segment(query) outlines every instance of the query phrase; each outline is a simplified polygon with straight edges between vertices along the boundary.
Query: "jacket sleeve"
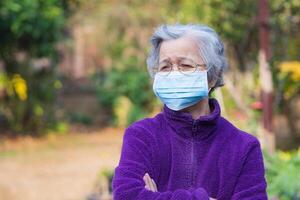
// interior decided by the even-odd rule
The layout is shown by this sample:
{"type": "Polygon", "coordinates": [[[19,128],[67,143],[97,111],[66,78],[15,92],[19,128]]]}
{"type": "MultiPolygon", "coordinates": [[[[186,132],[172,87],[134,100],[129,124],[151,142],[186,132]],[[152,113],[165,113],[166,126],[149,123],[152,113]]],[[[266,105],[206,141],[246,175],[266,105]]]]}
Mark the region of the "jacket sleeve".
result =
{"type": "Polygon", "coordinates": [[[112,183],[112,191],[114,200],[193,200],[208,200],[209,198],[208,194],[203,188],[199,188],[187,190],[183,189],[178,189],[174,191],[159,192],[159,187],[157,192],[153,192],[146,189],[143,179],[144,174],[147,172],[154,180],[157,183],[155,179],[154,172],[155,169],[152,168],[153,153],[151,152],[155,145],[151,139],[150,135],[148,136],[140,130],[135,129],[128,127],[125,131],[123,138],[123,142],[122,147],[120,160],[118,165],[115,169],[113,178],[112,183]]]}
{"type": "Polygon", "coordinates": [[[254,200],[252,199],[266,200],[268,199],[266,190],[267,184],[265,177],[265,170],[263,161],[263,157],[259,141],[255,137],[255,141],[250,145],[249,149],[246,154],[245,160],[236,183],[232,198],[232,200],[254,200]]]}

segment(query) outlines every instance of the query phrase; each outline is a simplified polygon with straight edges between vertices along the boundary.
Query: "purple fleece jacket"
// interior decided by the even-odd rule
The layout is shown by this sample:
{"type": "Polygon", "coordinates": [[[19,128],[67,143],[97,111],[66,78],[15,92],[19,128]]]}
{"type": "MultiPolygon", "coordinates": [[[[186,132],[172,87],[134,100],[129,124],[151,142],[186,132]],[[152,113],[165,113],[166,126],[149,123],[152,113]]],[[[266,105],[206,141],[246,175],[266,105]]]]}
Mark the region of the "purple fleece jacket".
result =
{"type": "Polygon", "coordinates": [[[171,110],[165,104],[162,111],[152,118],[146,118],[136,122],[127,127],[124,134],[120,159],[112,180],[113,196],[113,200],[207,200],[211,197],[220,200],[263,200],[267,199],[265,172],[262,153],[260,143],[256,137],[237,128],[220,115],[220,107],[216,99],[210,97],[209,104],[212,111],[209,115],[199,117],[195,121],[190,114],[185,112],[171,110]],[[146,189],[143,177],[146,172],[153,178],[158,188],[158,192],[153,192],[146,189]]]}

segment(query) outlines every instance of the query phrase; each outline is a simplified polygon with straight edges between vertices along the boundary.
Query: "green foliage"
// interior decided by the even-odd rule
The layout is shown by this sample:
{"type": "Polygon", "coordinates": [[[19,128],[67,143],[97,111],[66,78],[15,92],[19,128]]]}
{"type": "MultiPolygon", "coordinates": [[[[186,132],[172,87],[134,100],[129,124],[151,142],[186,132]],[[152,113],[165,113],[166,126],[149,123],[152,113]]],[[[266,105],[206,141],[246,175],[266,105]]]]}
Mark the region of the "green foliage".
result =
{"type": "Polygon", "coordinates": [[[270,155],[264,151],[265,164],[266,168],[266,176],[268,184],[267,190],[270,198],[277,197],[281,200],[300,200],[300,175],[299,171],[300,167],[300,147],[298,151],[286,152],[278,151],[274,154],[270,155]]]}
{"type": "Polygon", "coordinates": [[[272,55],[271,64],[273,68],[273,74],[274,84],[277,90],[278,94],[278,105],[279,110],[285,110],[286,104],[289,104],[292,100],[292,99],[298,95],[300,90],[299,79],[299,66],[300,56],[299,52],[300,46],[300,25],[299,21],[300,15],[300,5],[298,0],[285,1],[281,0],[272,0],[270,5],[271,9],[271,17],[270,21],[272,28],[272,36],[271,40],[272,44],[272,55]]]}
{"type": "Polygon", "coordinates": [[[54,121],[54,107],[53,103],[55,100],[57,91],[60,86],[60,82],[55,77],[54,71],[51,69],[45,69],[40,71],[36,71],[26,65],[20,65],[20,70],[18,74],[0,73],[1,78],[0,81],[0,89],[3,94],[0,99],[0,112],[4,114],[8,122],[8,126],[13,130],[25,134],[30,131],[41,132],[43,128],[49,127],[54,121]]]}
{"type": "Polygon", "coordinates": [[[143,117],[152,110],[153,103],[155,98],[151,88],[150,78],[147,72],[136,65],[134,57],[128,61],[121,67],[113,67],[111,70],[94,75],[92,79],[93,79],[99,101],[103,107],[107,109],[111,114],[113,118],[112,120],[113,124],[119,124],[115,121],[124,121],[116,117],[124,114],[127,119],[125,124],[122,123],[120,124],[127,125],[143,117]],[[124,102],[124,100],[120,103],[120,97],[124,97],[124,96],[128,98],[130,102],[128,103],[124,102]],[[118,115],[120,109],[125,111],[127,107],[130,107],[127,113],[118,115]],[[118,110],[113,108],[119,103],[118,110]]]}
{"type": "Polygon", "coordinates": [[[2,56],[6,59],[6,55],[9,57],[13,50],[23,50],[35,56],[47,56],[50,54],[54,53],[54,44],[61,36],[60,32],[65,20],[64,15],[64,11],[61,6],[62,2],[59,0],[42,1],[36,0],[2,0],[0,3],[0,16],[1,20],[0,27],[0,31],[2,36],[0,39],[2,56]]]}
{"type": "Polygon", "coordinates": [[[153,111],[153,105],[156,100],[153,93],[150,81],[151,79],[146,70],[146,64],[145,62],[147,49],[149,46],[148,40],[154,26],[161,18],[164,7],[168,5],[168,1],[153,1],[149,2],[145,1],[133,1],[129,2],[123,1],[119,1],[118,3],[114,2],[108,3],[99,3],[98,7],[87,2],[86,7],[90,14],[86,19],[87,23],[97,24],[97,37],[104,38],[101,42],[102,48],[99,48],[106,63],[105,67],[106,69],[94,75],[93,79],[96,88],[99,101],[103,108],[107,109],[108,113],[111,117],[110,123],[119,126],[125,126],[138,119],[142,118],[153,111]],[[101,18],[103,23],[99,24],[97,20],[101,18]],[[154,9],[157,15],[152,15],[154,9]],[[91,14],[91,9],[94,11],[91,14]]]}
{"type": "Polygon", "coordinates": [[[70,122],[75,123],[80,123],[86,125],[91,125],[93,123],[93,119],[89,116],[86,115],[86,114],[79,112],[73,111],[75,112],[72,112],[68,113],[68,117],[70,120],[70,122]]]}
{"type": "Polygon", "coordinates": [[[201,22],[213,26],[216,30],[223,38],[227,40],[233,44],[238,44],[241,40],[245,39],[245,35],[249,28],[253,28],[254,18],[256,16],[257,2],[251,1],[241,1],[231,0],[223,1],[217,0],[201,1],[193,0],[189,1],[187,0],[185,1],[181,1],[181,6],[179,7],[181,12],[181,20],[186,23],[195,22],[201,22]],[[235,27],[239,27],[238,29],[235,27]]]}
{"type": "Polygon", "coordinates": [[[0,60],[3,65],[3,71],[0,72],[0,113],[7,119],[9,128],[23,134],[31,132],[41,133],[46,128],[52,127],[55,122],[54,115],[54,105],[57,89],[61,88],[61,83],[59,82],[55,67],[57,61],[56,42],[63,37],[62,31],[65,24],[68,2],[63,0],[50,0],[46,1],[32,0],[2,0],[0,3],[0,31],[1,35],[0,42],[0,60]],[[35,64],[42,58],[48,64],[35,64]]]}
{"type": "Polygon", "coordinates": [[[47,133],[48,136],[52,134],[54,131],[54,134],[59,134],[61,135],[66,134],[69,129],[69,124],[65,122],[58,122],[56,123],[51,123],[49,129],[50,129],[47,133]]]}
{"type": "Polygon", "coordinates": [[[131,109],[129,113],[128,114],[128,119],[127,123],[130,124],[134,122],[139,119],[141,119],[147,116],[148,113],[142,109],[145,109],[142,107],[140,107],[136,105],[134,105],[131,109]]]}
{"type": "Polygon", "coordinates": [[[296,61],[292,62],[291,61],[289,62],[283,62],[279,63],[279,66],[278,78],[280,82],[281,80],[283,92],[283,97],[287,100],[289,100],[297,96],[300,92],[300,61],[296,61]]]}
{"type": "Polygon", "coordinates": [[[104,169],[101,173],[100,171],[100,174],[105,177],[108,181],[109,188],[108,188],[110,193],[112,193],[112,181],[114,174],[114,170],[110,169],[106,168],[108,169],[104,169]]]}

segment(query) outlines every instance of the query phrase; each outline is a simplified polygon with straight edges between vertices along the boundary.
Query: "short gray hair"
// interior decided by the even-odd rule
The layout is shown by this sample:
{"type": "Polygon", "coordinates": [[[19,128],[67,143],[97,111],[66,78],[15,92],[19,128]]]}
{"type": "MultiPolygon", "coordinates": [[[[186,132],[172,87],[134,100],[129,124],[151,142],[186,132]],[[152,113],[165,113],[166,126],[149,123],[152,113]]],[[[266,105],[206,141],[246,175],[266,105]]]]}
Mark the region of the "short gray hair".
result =
{"type": "Polygon", "coordinates": [[[187,24],[185,25],[176,23],[178,24],[168,25],[165,24],[157,27],[150,39],[152,47],[146,61],[148,71],[151,77],[154,78],[154,67],[158,65],[160,47],[162,42],[168,40],[177,39],[186,35],[192,35],[196,40],[199,50],[200,55],[206,65],[210,69],[208,72],[208,81],[210,82],[216,80],[216,85],[211,89],[211,93],[216,87],[220,87],[224,85],[223,76],[224,71],[227,69],[228,65],[224,50],[224,45],[217,33],[211,28],[205,25],[201,24],[187,24]]]}

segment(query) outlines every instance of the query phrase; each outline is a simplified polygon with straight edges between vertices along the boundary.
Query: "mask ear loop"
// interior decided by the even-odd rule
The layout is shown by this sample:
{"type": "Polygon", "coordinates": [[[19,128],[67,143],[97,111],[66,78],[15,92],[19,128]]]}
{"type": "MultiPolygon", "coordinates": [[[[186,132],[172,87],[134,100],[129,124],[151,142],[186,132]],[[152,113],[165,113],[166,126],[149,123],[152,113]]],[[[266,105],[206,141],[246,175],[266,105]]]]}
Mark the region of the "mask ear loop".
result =
{"type": "MultiPolygon", "coordinates": [[[[219,80],[223,78],[222,77],[218,75],[214,74],[211,75],[215,78],[216,78],[216,82],[214,86],[210,88],[208,92],[210,96],[210,94],[216,89],[216,86],[219,80]]],[[[211,66],[206,69],[207,74],[209,70],[213,68],[211,67],[215,67],[213,65],[209,65],[211,66]]]]}

